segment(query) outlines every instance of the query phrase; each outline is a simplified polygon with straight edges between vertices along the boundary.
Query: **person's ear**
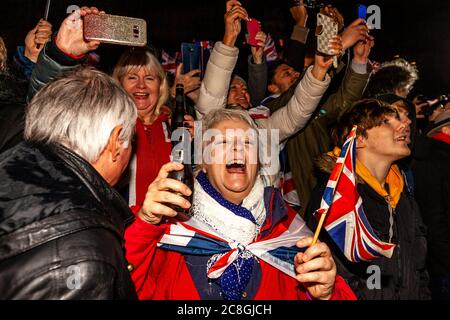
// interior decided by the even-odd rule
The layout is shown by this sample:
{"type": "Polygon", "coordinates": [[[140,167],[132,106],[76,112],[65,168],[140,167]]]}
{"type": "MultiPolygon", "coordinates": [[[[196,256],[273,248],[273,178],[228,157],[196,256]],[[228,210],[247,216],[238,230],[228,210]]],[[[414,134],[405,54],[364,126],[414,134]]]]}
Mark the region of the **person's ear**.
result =
{"type": "Polygon", "coordinates": [[[117,161],[117,159],[122,151],[122,143],[120,139],[120,134],[122,133],[123,127],[122,125],[117,125],[112,131],[109,138],[108,143],[106,147],[106,151],[109,153],[109,157],[110,161],[115,162],[117,161]]]}
{"type": "Polygon", "coordinates": [[[276,94],[280,93],[280,90],[278,86],[274,84],[269,84],[268,87],[268,91],[272,94],[276,94]]]}
{"type": "Polygon", "coordinates": [[[363,148],[367,146],[366,140],[367,142],[366,138],[361,135],[359,135],[358,137],[357,135],[356,142],[356,148],[363,148]]]}

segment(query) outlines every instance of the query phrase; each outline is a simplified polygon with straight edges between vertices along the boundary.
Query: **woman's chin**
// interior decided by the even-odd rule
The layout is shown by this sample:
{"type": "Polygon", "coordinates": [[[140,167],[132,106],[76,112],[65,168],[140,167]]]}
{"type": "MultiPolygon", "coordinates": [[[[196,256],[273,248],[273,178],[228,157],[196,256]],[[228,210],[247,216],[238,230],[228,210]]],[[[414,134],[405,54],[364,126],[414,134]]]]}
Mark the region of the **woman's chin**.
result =
{"type": "Polygon", "coordinates": [[[242,181],[238,181],[234,180],[235,181],[231,181],[224,183],[224,186],[228,192],[232,193],[237,194],[245,193],[249,188],[249,185],[247,181],[246,180],[242,181]]]}

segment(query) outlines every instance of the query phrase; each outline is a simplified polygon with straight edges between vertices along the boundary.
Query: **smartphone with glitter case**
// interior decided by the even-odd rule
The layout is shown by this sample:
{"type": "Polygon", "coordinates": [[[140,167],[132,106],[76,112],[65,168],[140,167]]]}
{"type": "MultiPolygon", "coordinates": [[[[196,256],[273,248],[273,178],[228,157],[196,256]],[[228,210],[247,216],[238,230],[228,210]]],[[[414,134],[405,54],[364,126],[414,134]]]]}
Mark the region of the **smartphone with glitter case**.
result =
{"type": "Polygon", "coordinates": [[[101,42],[123,45],[136,46],[145,46],[147,42],[147,32],[146,21],[142,19],[130,17],[105,14],[101,15],[93,14],[89,14],[84,17],[84,38],[87,40],[97,40],[101,42]]]}

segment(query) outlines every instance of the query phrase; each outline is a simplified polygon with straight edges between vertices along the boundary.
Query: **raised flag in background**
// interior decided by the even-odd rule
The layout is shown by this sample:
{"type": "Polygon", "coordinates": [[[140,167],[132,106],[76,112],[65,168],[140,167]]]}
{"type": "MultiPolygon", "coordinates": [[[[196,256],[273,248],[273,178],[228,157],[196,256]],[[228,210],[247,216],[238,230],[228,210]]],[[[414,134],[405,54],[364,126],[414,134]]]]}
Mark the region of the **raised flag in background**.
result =
{"type": "Polygon", "coordinates": [[[269,63],[277,60],[278,58],[278,54],[276,48],[275,43],[272,37],[268,33],[266,43],[264,50],[264,53],[266,57],[266,61],[269,63]]]}

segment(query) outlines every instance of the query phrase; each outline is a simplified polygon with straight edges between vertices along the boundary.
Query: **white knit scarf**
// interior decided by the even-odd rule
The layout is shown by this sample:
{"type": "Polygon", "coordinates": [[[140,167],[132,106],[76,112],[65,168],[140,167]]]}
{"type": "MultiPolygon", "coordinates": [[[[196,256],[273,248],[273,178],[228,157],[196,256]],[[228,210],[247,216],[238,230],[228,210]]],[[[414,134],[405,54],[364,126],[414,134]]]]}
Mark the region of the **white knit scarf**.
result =
{"type": "Polygon", "coordinates": [[[220,204],[204,190],[199,182],[195,180],[193,201],[192,212],[192,219],[208,225],[214,229],[223,239],[229,242],[236,242],[244,245],[248,245],[255,240],[266,217],[266,212],[264,202],[264,186],[259,176],[258,177],[249,195],[243,201],[241,206],[247,209],[251,212],[257,223],[256,225],[247,219],[239,216],[220,204]]]}

